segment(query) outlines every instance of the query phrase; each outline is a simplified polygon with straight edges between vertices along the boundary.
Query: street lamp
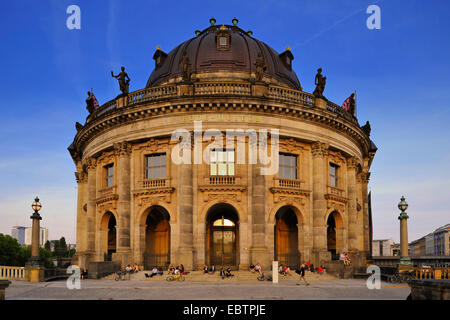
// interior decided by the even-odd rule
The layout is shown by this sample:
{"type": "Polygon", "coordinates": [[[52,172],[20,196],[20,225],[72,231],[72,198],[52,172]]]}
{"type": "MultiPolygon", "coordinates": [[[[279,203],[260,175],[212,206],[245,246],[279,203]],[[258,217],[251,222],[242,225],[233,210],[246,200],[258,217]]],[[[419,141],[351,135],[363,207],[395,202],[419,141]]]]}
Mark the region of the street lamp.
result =
{"type": "Polygon", "coordinates": [[[402,196],[398,205],[398,207],[401,212],[398,218],[400,221],[400,240],[401,254],[399,265],[402,266],[412,266],[412,262],[409,256],[408,251],[408,241],[407,220],[409,217],[406,212],[407,208],[408,208],[408,204],[405,200],[405,196],[402,196]]]}
{"type": "Polygon", "coordinates": [[[32,231],[31,256],[26,265],[28,275],[28,279],[33,282],[43,281],[44,271],[43,264],[39,256],[40,238],[40,221],[42,218],[39,213],[42,207],[38,197],[37,196],[31,206],[34,211],[30,218],[32,219],[32,231]]]}

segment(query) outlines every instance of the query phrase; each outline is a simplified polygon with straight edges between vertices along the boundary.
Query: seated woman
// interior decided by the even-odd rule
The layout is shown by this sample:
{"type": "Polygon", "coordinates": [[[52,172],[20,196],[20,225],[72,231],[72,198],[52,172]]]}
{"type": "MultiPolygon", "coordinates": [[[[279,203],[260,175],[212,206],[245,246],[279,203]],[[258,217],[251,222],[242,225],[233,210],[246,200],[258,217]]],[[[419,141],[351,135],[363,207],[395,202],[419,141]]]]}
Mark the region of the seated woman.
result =
{"type": "Polygon", "coordinates": [[[285,265],[284,267],[283,265],[282,273],[286,276],[288,273],[291,277],[292,275],[290,271],[290,268],[289,267],[285,265]]]}
{"type": "Polygon", "coordinates": [[[286,275],[284,272],[283,264],[280,264],[279,269],[278,267],[278,272],[281,274],[286,275]]]}
{"type": "Polygon", "coordinates": [[[224,279],[225,277],[225,272],[223,268],[221,268],[220,273],[221,278],[224,279]]]}
{"type": "Polygon", "coordinates": [[[203,273],[206,274],[208,273],[208,266],[205,264],[203,268],[203,273]]]}
{"type": "Polygon", "coordinates": [[[323,274],[324,271],[322,267],[320,265],[317,269],[317,273],[319,274],[323,274]]]}
{"type": "Polygon", "coordinates": [[[174,266],[172,265],[170,265],[168,269],[168,274],[170,275],[174,273],[174,266]]]}
{"type": "Polygon", "coordinates": [[[132,272],[133,273],[137,273],[139,270],[139,268],[137,264],[136,263],[133,265],[132,272]]]}
{"type": "Polygon", "coordinates": [[[250,263],[249,270],[249,271],[254,272],[255,272],[255,265],[251,264],[250,263]]]}
{"type": "Polygon", "coordinates": [[[259,263],[257,263],[254,269],[255,271],[260,273],[261,275],[262,273],[262,269],[259,263]]]}
{"type": "Polygon", "coordinates": [[[229,278],[227,277],[232,277],[235,276],[231,274],[231,269],[229,266],[226,271],[226,277],[229,278]]]}
{"type": "Polygon", "coordinates": [[[215,266],[216,265],[212,264],[210,269],[209,270],[210,273],[214,274],[215,272],[215,266]]]}

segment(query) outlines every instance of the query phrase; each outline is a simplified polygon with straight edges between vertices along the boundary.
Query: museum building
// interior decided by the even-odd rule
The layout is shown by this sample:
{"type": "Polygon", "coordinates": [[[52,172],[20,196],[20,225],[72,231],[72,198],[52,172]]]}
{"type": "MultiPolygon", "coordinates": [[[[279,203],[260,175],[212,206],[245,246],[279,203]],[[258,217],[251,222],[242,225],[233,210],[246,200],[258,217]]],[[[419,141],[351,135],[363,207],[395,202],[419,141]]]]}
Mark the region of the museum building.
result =
{"type": "Polygon", "coordinates": [[[92,106],[90,96],[87,101],[89,114],[84,124],[76,123],[77,133],[69,149],[75,164],[78,187],[76,240],[77,250],[73,263],[83,267],[92,261],[120,261],[122,266],[135,263],[145,269],[157,266],[165,268],[170,264],[183,264],[187,270],[199,270],[204,265],[229,266],[235,269],[247,269],[251,262],[269,269],[273,260],[292,266],[309,261],[315,264],[336,259],[343,252],[348,252],[356,265],[363,265],[371,253],[371,219],[369,214],[368,191],[371,164],[377,148],[370,139],[370,126],[360,126],[355,115],[326,99],[322,94],[326,82],[318,71],[316,91],[312,94],[304,92],[293,67],[294,56],[289,47],[281,54],[237,26],[237,19],[230,25],[217,25],[212,18],[209,26],[167,53],[158,47],[153,56],[155,65],[145,87],[137,91],[128,92],[129,79],[124,69],[117,77],[122,93],[102,106],[92,106]],[[251,139],[254,132],[268,131],[266,150],[274,151],[275,128],[277,133],[277,170],[270,174],[262,174],[263,163],[252,161],[252,146],[264,144],[264,140],[251,139]],[[198,147],[207,152],[208,161],[197,163],[193,160],[195,152],[187,152],[190,162],[175,162],[173,152],[181,140],[172,138],[176,130],[191,133],[192,139],[183,139],[191,151],[198,147]],[[216,141],[201,136],[209,130],[216,130],[224,138],[228,129],[245,134],[222,147],[207,148],[216,141]],[[194,133],[200,122],[200,135],[194,133]]]}

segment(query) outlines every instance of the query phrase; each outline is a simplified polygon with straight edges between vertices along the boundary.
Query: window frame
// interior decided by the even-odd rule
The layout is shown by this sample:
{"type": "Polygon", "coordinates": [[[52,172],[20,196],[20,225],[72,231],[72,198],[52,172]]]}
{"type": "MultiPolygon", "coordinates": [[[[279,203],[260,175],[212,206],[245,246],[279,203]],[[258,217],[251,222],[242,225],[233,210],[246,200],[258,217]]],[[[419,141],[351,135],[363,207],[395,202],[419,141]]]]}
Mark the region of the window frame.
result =
{"type": "Polygon", "coordinates": [[[146,180],[159,179],[165,179],[168,177],[167,166],[167,153],[166,152],[162,152],[158,153],[144,154],[144,179],[146,180]],[[155,158],[159,158],[159,164],[154,164],[153,159],[157,159],[155,158]],[[149,165],[149,157],[150,159],[151,157],[152,161],[151,165],[149,165]],[[163,155],[164,157],[164,161],[161,160],[163,155]],[[158,177],[156,173],[157,172],[159,173],[158,177]],[[164,171],[164,175],[162,174],[164,171]]]}
{"type": "Polygon", "coordinates": [[[114,163],[110,163],[108,164],[103,166],[104,170],[104,187],[107,188],[114,186],[115,176],[114,163]],[[112,172],[111,176],[110,174],[110,168],[112,172]],[[111,184],[109,183],[110,181],[111,178],[111,184]]]}
{"type": "Polygon", "coordinates": [[[299,179],[298,164],[298,155],[296,154],[292,154],[283,152],[279,152],[279,163],[278,174],[278,178],[285,179],[297,180],[299,179]],[[289,158],[293,159],[292,163],[290,162],[287,166],[282,160],[282,156],[283,158],[284,159],[289,158]],[[288,172],[284,170],[289,168],[289,177],[285,176],[284,172],[288,172]],[[291,174],[294,173],[294,175],[291,174]]]}
{"type": "Polygon", "coordinates": [[[329,162],[329,172],[328,176],[329,178],[328,182],[331,187],[338,188],[339,184],[339,174],[338,176],[340,166],[332,162],[329,162]],[[334,175],[332,176],[332,174],[331,169],[334,168],[334,175]],[[332,177],[335,177],[334,178],[334,185],[332,182],[332,177]]]}
{"type": "Polygon", "coordinates": [[[235,149],[229,149],[224,148],[220,149],[211,149],[209,153],[209,163],[210,161],[209,168],[209,175],[212,176],[236,176],[236,156],[235,149]],[[226,172],[226,174],[220,174],[219,171],[219,165],[221,164],[225,164],[226,172]],[[218,157],[219,159],[219,153],[217,152],[222,152],[225,154],[225,158],[226,158],[225,162],[219,162],[218,157]],[[233,159],[231,163],[229,160],[229,153],[227,152],[233,152],[233,159]],[[217,166],[216,167],[215,172],[217,173],[213,174],[212,171],[213,165],[217,166]],[[212,159],[212,155],[215,151],[216,153],[215,160],[212,159]],[[230,174],[230,165],[232,165],[232,174],[230,174]]]}

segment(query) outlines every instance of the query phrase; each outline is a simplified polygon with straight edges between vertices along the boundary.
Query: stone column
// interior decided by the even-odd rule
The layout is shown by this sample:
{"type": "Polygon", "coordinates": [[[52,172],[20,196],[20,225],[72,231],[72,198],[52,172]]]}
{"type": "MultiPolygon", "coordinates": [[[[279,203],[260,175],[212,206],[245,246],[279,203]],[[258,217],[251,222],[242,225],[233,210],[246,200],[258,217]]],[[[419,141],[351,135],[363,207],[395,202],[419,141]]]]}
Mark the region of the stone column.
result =
{"type": "Polygon", "coordinates": [[[77,249],[75,254],[72,259],[72,264],[77,265],[81,267],[82,263],[82,256],[86,248],[86,238],[87,240],[86,231],[86,213],[83,207],[86,202],[87,173],[83,169],[80,164],[79,172],[75,172],[75,175],[78,186],[77,195],[77,211],[76,234],[76,241],[77,249]]]}
{"type": "Polygon", "coordinates": [[[370,244],[369,242],[371,241],[369,237],[369,223],[368,200],[368,185],[370,177],[370,173],[366,170],[364,170],[361,175],[362,181],[362,185],[363,207],[363,227],[364,225],[363,234],[364,244],[363,249],[365,254],[369,253],[370,244]]]}
{"type": "Polygon", "coordinates": [[[180,164],[178,170],[178,197],[177,201],[178,211],[179,235],[179,245],[175,255],[175,261],[171,261],[171,263],[180,263],[184,265],[187,270],[193,270],[194,266],[193,241],[193,177],[192,164],[180,164]]]}
{"type": "Polygon", "coordinates": [[[130,207],[131,203],[130,176],[130,165],[131,145],[126,142],[114,143],[114,146],[118,154],[118,175],[117,179],[118,207],[117,241],[117,258],[121,263],[123,267],[132,263],[131,259],[130,236],[130,213],[131,209],[130,207]]]}
{"type": "Polygon", "coordinates": [[[272,259],[269,254],[265,245],[265,218],[266,196],[266,188],[265,177],[261,174],[259,165],[252,165],[252,213],[251,211],[252,219],[252,237],[251,260],[253,264],[259,263],[266,268],[270,268],[272,259]]]}
{"type": "Polygon", "coordinates": [[[356,183],[356,170],[357,162],[356,158],[353,157],[347,160],[347,185],[348,207],[348,247],[350,253],[357,251],[357,205],[356,200],[357,196],[356,183]]]}
{"type": "Polygon", "coordinates": [[[88,263],[94,260],[95,250],[95,232],[96,210],[96,174],[97,164],[96,159],[91,157],[87,161],[87,173],[88,171],[87,186],[88,191],[87,198],[87,217],[86,221],[87,227],[86,247],[84,263],[86,267],[88,263]]]}
{"type": "Polygon", "coordinates": [[[312,144],[313,170],[313,243],[312,256],[314,265],[319,265],[322,260],[330,260],[330,254],[327,250],[327,242],[326,225],[324,221],[326,212],[325,189],[326,189],[325,172],[324,154],[328,148],[327,144],[317,141],[312,144]]]}

